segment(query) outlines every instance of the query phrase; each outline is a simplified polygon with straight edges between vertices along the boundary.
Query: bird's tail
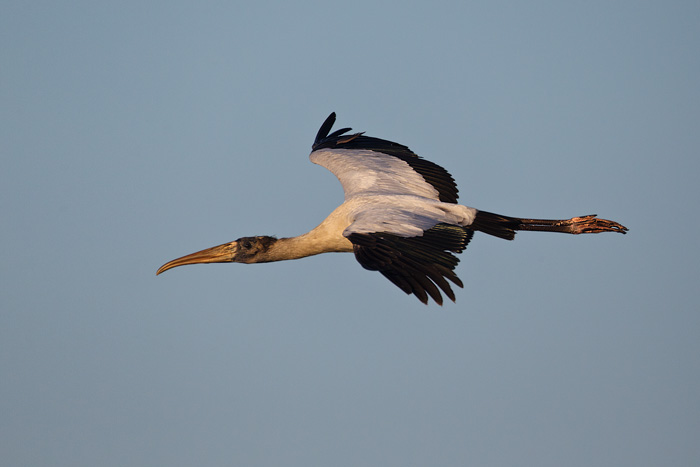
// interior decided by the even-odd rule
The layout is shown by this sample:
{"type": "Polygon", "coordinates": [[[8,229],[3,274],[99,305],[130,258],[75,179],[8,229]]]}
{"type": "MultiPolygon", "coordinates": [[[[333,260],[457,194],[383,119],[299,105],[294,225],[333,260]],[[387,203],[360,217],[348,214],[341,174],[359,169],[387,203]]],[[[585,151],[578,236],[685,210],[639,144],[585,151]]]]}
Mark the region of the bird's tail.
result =
{"type": "Polygon", "coordinates": [[[505,216],[484,211],[477,211],[474,221],[469,227],[476,231],[480,231],[507,240],[513,240],[517,231],[540,231],[557,232],[573,234],[615,232],[625,234],[628,229],[619,223],[604,219],[597,218],[595,214],[562,220],[532,219],[527,219],[505,216]]]}

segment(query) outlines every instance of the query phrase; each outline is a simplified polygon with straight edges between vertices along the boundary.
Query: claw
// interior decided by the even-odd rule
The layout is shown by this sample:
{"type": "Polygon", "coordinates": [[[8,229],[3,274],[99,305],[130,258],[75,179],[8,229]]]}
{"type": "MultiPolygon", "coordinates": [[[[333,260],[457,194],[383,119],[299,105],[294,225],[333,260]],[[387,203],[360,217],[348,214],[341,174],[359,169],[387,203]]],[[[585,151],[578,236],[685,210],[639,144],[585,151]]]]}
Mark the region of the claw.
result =
{"type": "Polygon", "coordinates": [[[571,228],[570,233],[575,234],[589,233],[616,232],[626,234],[628,229],[624,226],[616,222],[605,219],[597,218],[595,214],[594,215],[590,215],[572,218],[567,222],[571,228]]]}

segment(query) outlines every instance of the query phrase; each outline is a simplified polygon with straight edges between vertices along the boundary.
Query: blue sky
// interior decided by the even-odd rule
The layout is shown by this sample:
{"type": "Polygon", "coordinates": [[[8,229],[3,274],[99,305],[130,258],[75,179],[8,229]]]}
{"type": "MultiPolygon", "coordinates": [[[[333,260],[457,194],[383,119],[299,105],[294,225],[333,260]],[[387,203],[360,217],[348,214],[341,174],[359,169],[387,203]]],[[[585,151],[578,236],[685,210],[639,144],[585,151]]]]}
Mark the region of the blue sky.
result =
{"type": "Polygon", "coordinates": [[[0,278],[0,452],[4,465],[108,466],[115,465],[446,465],[619,466],[694,465],[700,461],[700,340],[697,182],[700,141],[700,6],[695,2],[220,2],[8,2],[0,8],[0,123],[2,236],[0,278]],[[550,218],[596,213],[629,226],[629,235],[571,236],[522,232],[513,243],[477,234],[456,269],[465,284],[454,304],[426,307],[375,273],[363,270],[350,254],[331,254],[278,264],[188,266],[155,277],[155,269],[172,258],[247,235],[298,235],[317,225],[343,198],[336,178],[307,159],[316,130],[331,111],[338,112],[338,125],[399,142],[448,169],[458,181],[462,204],[508,215],[550,218]]]}

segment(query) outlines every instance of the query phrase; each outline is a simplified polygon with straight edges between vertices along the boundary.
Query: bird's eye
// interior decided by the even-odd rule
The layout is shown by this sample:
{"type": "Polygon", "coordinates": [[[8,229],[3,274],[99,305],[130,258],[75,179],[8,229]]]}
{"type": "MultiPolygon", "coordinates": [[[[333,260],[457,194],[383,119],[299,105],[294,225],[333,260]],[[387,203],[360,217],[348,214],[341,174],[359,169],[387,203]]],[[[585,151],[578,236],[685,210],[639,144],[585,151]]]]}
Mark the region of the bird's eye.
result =
{"type": "Polygon", "coordinates": [[[242,242],[242,245],[244,249],[251,249],[252,247],[252,245],[250,241],[246,240],[242,242]]]}

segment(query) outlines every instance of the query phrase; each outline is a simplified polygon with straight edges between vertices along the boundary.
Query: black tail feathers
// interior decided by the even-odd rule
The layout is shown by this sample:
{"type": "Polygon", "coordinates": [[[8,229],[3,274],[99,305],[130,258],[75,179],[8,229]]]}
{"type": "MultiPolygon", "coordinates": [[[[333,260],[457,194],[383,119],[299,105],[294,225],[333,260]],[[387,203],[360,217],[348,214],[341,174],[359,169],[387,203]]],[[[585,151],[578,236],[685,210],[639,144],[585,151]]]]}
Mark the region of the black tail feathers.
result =
{"type": "Polygon", "coordinates": [[[519,230],[522,220],[518,218],[509,217],[485,211],[477,211],[476,216],[473,222],[469,227],[476,231],[480,231],[493,236],[508,240],[512,240],[515,238],[516,230],[519,230]]]}

